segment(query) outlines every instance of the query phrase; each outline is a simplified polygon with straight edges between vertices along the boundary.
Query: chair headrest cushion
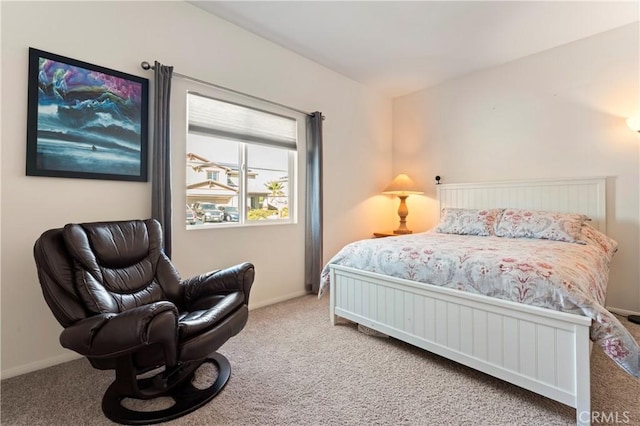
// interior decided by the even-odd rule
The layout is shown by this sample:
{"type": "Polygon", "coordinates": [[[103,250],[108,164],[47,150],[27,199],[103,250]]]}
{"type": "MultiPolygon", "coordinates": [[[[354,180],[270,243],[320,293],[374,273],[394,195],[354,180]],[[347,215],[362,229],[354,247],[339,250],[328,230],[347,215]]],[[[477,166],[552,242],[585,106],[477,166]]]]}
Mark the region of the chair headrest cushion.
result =
{"type": "MultiPolygon", "coordinates": [[[[164,299],[166,295],[159,282],[160,277],[156,276],[156,269],[162,257],[162,236],[160,224],[154,220],[133,220],[131,221],[83,223],[66,225],[63,230],[64,243],[74,264],[76,289],[87,310],[94,313],[121,312],[130,308],[164,299]]],[[[165,281],[171,288],[170,292],[175,297],[180,291],[173,289],[179,278],[173,274],[165,274],[165,281]]]]}
{"type": "MultiPolygon", "coordinates": [[[[151,243],[146,221],[136,220],[134,221],[126,221],[103,223],[69,224],[65,226],[65,240],[69,251],[77,253],[76,259],[89,258],[95,258],[100,266],[108,268],[122,268],[136,263],[148,256],[150,251],[157,247],[158,241],[155,241],[156,247],[151,243]]],[[[152,221],[148,224],[157,223],[152,221]]]]}

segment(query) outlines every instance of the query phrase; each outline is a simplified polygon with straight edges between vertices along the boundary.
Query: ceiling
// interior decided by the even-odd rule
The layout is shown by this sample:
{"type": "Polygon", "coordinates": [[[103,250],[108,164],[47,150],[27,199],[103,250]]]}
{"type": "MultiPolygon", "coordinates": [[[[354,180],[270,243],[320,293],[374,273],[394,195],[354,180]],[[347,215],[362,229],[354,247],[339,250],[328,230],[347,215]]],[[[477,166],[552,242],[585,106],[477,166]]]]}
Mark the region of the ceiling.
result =
{"type": "Polygon", "coordinates": [[[640,1],[606,1],[320,1],[190,1],[190,3],[365,85],[373,88],[391,97],[395,97],[433,86],[450,79],[517,59],[640,20],[640,1]]]}

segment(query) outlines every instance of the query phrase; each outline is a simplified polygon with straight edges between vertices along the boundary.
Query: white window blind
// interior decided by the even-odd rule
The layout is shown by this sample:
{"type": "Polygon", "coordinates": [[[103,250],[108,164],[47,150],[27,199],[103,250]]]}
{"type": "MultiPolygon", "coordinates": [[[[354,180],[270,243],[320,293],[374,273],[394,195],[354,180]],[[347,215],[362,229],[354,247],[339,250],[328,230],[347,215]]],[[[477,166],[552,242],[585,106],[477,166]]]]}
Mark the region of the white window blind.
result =
{"type": "Polygon", "coordinates": [[[293,150],[297,150],[297,124],[295,119],[256,109],[204,96],[189,92],[188,97],[188,115],[189,131],[219,137],[244,140],[248,142],[293,150]]]}

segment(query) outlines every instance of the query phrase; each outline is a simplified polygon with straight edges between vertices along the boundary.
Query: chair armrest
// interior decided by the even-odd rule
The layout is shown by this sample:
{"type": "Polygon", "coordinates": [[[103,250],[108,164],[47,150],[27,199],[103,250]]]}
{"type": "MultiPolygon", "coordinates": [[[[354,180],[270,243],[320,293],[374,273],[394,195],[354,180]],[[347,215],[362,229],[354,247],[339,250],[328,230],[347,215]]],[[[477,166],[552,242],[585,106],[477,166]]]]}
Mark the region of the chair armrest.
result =
{"type": "Polygon", "coordinates": [[[255,274],[254,265],[246,262],[222,270],[218,270],[192,277],[181,282],[184,289],[184,301],[187,306],[201,298],[213,295],[224,295],[239,291],[244,292],[244,303],[248,305],[250,291],[254,280],[255,274]]]}
{"type": "Polygon", "coordinates": [[[177,357],[177,327],[178,311],[173,303],[165,301],[161,301],[130,309],[121,313],[112,313],[96,315],[79,321],[64,329],[60,336],[60,342],[63,347],[73,350],[87,357],[104,358],[110,358],[133,352],[142,347],[154,344],[160,344],[164,346],[167,365],[174,365],[177,357]]]}

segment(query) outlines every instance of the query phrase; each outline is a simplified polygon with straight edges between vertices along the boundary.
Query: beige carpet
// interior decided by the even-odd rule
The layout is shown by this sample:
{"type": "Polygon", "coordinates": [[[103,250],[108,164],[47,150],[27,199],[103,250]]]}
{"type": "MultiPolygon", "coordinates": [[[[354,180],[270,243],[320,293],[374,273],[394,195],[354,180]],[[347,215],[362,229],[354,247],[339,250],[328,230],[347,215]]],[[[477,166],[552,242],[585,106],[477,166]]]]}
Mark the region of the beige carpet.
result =
{"type": "MultiPolygon", "coordinates": [[[[356,326],[345,322],[333,327],[329,325],[327,296],[320,301],[314,296],[307,296],[250,312],[249,323],[242,333],[225,344],[220,350],[232,363],[232,378],[217,398],[192,414],[168,423],[174,425],[521,425],[574,425],[576,410],[395,340],[368,336],[357,331],[356,326]]],[[[95,370],[83,359],[3,381],[1,385],[1,425],[112,425],[103,415],[100,406],[103,392],[113,379],[113,373],[95,370]]],[[[591,365],[592,375],[592,407],[599,419],[617,420],[622,424],[640,425],[640,381],[625,373],[598,349],[594,348],[591,365]]],[[[640,326],[624,322],[640,341],[640,326]]]]}

